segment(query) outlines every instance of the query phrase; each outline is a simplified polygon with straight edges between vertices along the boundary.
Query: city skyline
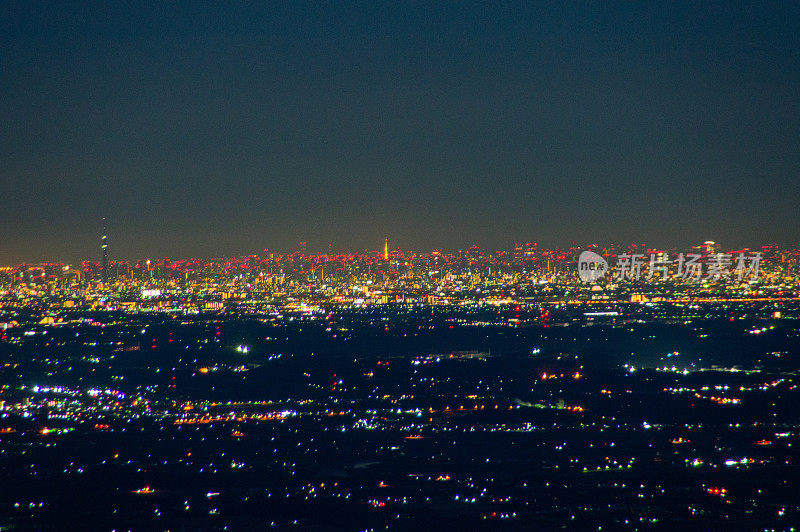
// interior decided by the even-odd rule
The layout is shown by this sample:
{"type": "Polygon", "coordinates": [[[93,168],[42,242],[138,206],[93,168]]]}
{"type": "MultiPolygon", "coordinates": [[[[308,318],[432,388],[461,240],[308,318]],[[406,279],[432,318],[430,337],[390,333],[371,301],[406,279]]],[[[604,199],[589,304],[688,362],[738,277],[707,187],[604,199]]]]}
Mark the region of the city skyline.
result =
{"type": "Polygon", "coordinates": [[[655,252],[688,250],[702,248],[710,243],[716,251],[736,251],[765,249],[769,247],[787,250],[800,249],[800,243],[791,243],[785,246],[772,242],[762,242],[751,245],[732,245],[710,240],[702,240],[693,242],[685,241],[676,245],[664,246],[651,245],[647,242],[587,242],[550,246],[534,241],[516,241],[506,247],[483,246],[474,241],[468,241],[462,246],[441,246],[429,249],[394,246],[390,245],[390,240],[387,236],[374,248],[352,249],[342,249],[333,246],[333,242],[309,244],[308,240],[299,241],[291,248],[278,249],[266,247],[234,254],[211,253],[206,255],[162,255],[130,256],[123,254],[115,257],[108,249],[113,249],[107,230],[107,218],[102,218],[102,233],[99,237],[99,251],[92,255],[80,257],[74,254],[72,260],[62,257],[49,257],[36,261],[21,261],[13,263],[0,264],[0,267],[13,267],[27,264],[50,263],[78,264],[85,263],[96,263],[102,266],[111,262],[134,264],[152,260],[213,260],[274,254],[286,256],[298,253],[309,256],[353,256],[377,254],[388,260],[390,251],[415,253],[420,254],[443,253],[448,254],[462,253],[472,249],[491,254],[502,253],[513,253],[515,249],[523,248],[558,251],[600,249],[621,250],[638,248],[642,250],[651,250],[655,252]]]}
{"type": "Polygon", "coordinates": [[[544,530],[796,530],[800,517],[800,280],[800,2],[657,2],[251,2],[32,0],[0,3],[0,479],[0,530],[544,530]]]}

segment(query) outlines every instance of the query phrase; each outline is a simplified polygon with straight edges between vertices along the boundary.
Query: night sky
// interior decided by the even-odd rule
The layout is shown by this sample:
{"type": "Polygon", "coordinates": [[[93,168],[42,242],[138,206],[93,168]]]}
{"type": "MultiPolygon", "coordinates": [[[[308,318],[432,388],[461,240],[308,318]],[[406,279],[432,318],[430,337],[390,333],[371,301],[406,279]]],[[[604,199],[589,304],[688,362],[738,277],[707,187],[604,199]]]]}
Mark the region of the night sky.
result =
{"type": "Polygon", "coordinates": [[[523,240],[550,246],[639,242],[662,246],[689,245],[712,238],[725,247],[800,242],[800,3],[555,2],[548,7],[487,2],[409,3],[289,2],[211,3],[47,2],[10,1],[0,5],[0,265],[26,261],[98,259],[101,216],[109,217],[111,259],[234,255],[296,249],[298,241],[307,240],[309,250],[375,250],[387,236],[393,246],[421,250],[462,248],[472,243],[495,250],[523,240]]]}

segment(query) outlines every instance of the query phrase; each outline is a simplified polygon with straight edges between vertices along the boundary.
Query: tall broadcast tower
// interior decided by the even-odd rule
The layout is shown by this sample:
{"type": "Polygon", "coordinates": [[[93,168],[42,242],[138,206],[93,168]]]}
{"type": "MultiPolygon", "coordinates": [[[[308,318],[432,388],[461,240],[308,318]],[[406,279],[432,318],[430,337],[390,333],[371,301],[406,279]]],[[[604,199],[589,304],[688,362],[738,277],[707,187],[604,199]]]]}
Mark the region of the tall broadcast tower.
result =
{"type": "Polygon", "coordinates": [[[107,233],[106,220],[105,216],[102,220],[102,230],[103,228],[101,239],[102,261],[102,280],[104,284],[108,282],[108,270],[107,233]]]}
{"type": "Polygon", "coordinates": [[[388,250],[388,238],[385,239],[383,254],[384,261],[387,261],[387,263],[389,259],[388,250]]]}

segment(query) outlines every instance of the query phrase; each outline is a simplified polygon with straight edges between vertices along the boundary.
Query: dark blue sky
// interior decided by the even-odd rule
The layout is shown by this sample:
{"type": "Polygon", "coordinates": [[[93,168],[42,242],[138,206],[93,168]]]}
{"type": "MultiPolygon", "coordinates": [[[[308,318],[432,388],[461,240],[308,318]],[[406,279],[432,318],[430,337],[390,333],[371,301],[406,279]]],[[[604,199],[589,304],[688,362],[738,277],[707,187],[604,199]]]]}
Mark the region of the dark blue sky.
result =
{"type": "Polygon", "coordinates": [[[112,258],[227,255],[294,248],[303,239],[311,248],[377,249],[387,235],[394,245],[415,249],[458,248],[474,242],[491,249],[507,246],[518,240],[554,245],[637,241],[668,246],[713,239],[730,246],[800,242],[800,3],[586,2],[535,4],[320,2],[181,3],[71,2],[4,2],[0,8],[0,205],[3,219],[0,263],[97,257],[99,218],[108,215],[112,258]]]}

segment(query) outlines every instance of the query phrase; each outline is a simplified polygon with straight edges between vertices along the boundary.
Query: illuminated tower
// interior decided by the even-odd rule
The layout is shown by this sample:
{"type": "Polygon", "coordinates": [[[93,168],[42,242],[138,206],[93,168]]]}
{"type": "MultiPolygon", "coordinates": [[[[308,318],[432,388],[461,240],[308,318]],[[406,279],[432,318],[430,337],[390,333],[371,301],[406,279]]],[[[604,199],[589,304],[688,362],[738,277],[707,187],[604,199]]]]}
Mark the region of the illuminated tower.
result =
{"type": "Polygon", "coordinates": [[[388,239],[389,238],[385,239],[383,254],[384,261],[387,261],[387,263],[389,259],[388,250],[388,239]]]}
{"type": "Polygon", "coordinates": [[[102,225],[103,233],[101,237],[102,263],[102,279],[103,283],[107,283],[108,279],[108,267],[107,236],[106,219],[105,216],[102,220],[102,225]]]}

